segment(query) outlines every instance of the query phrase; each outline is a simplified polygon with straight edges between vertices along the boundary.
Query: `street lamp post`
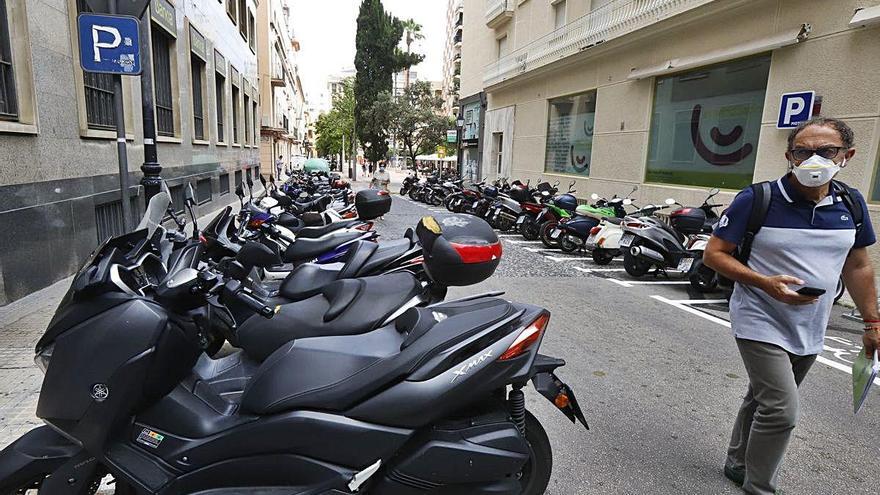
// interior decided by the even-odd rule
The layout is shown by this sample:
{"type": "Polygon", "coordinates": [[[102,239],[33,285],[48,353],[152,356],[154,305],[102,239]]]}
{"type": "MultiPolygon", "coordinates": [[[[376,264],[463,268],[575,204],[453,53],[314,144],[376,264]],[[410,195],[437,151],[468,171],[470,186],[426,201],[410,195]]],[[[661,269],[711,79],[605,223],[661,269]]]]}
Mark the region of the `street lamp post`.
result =
{"type": "Polygon", "coordinates": [[[464,120],[461,115],[461,110],[456,121],[457,138],[456,142],[457,146],[457,155],[459,176],[462,177],[464,174],[463,151],[462,142],[463,134],[464,120]]]}

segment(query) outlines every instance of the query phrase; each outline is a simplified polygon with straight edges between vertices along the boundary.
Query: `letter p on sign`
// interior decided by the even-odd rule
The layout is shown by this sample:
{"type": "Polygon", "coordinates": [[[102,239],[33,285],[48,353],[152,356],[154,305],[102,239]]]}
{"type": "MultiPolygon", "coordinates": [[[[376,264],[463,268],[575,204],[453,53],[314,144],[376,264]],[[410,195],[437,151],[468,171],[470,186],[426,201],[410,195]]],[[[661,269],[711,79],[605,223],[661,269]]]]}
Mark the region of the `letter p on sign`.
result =
{"type": "Polygon", "coordinates": [[[783,94],[781,98],[780,109],[776,127],[779,129],[792,128],[797,127],[797,125],[812,118],[813,106],[815,98],[815,91],[804,91],[806,92],[788,93],[783,94]]]}

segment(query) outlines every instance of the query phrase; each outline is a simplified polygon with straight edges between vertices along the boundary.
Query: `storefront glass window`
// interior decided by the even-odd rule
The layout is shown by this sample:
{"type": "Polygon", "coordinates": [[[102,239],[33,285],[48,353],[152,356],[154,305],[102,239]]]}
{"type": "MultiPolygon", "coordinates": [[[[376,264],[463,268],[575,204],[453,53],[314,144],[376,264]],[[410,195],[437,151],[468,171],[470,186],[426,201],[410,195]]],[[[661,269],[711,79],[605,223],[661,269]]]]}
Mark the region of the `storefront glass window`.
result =
{"type": "Polygon", "coordinates": [[[733,189],[741,189],[752,183],[764,101],[770,65],[770,55],[763,55],[657,79],[650,135],[646,181],[651,182],[733,189]]]}
{"type": "Polygon", "coordinates": [[[557,98],[549,100],[549,112],[545,161],[545,172],[580,175],[588,177],[591,160],[592,144],[596,105],[596,91],[594,90],[582,94],[557,98]]]}

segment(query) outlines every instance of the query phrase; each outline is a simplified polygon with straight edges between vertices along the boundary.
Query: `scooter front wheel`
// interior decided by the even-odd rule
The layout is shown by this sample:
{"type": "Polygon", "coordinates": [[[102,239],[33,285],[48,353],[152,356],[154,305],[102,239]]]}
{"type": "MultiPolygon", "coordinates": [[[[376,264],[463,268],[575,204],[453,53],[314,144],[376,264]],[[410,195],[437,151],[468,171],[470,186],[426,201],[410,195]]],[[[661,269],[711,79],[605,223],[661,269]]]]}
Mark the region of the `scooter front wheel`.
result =
{"type": "Polygon", "coordinates": [[[524,222],[520,224],[519,231],[525,240],[534,241],[538,239],[539,233],[538,227],[535,224],[534,220],[528,218],[524,222]]]}
{"type": "Polygon", "coordinates": [[[540,236],[541,240],[546,247],[551,248],[559,248],[559,242],[551,238],[551,234],[556,227],[558,226],[558,222],[554,221],[548,221],[541,225],[540,230],[540,236]]]}
{"type": "Polygon", "coordinates": [[[718,285],[718,277],[716,272],[705,265],[701,259],[696,259],[689,276],[689,280],[693,288],[702,293],[714,291],[718,285]]]}

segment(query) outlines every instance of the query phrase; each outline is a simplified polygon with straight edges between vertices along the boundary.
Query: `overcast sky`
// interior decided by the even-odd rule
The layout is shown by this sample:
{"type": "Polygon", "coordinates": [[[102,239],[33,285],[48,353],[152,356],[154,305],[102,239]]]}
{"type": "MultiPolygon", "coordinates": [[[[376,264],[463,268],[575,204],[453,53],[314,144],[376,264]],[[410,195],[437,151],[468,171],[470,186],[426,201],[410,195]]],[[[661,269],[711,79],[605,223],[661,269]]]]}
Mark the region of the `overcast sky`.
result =
{"type": "MultiPolygon", "coordinates": [[[[325,92],[327,77],[345,68],[354,66],[356,20],[361,0],[286,0],[290,5],[295,34],[301,45],[301,50],[298,54],[301,78],[312,106],[320,109],[319,95],[325,92]]],[[[446,20],[447,0],[383,0],[386,11],[404,20],[410,18],[421,24],[425,39],[414,44],[413,50],[426,56],[425,60],[413,69],[421,80],[441,80],[446,32],[446,20]]]]}

